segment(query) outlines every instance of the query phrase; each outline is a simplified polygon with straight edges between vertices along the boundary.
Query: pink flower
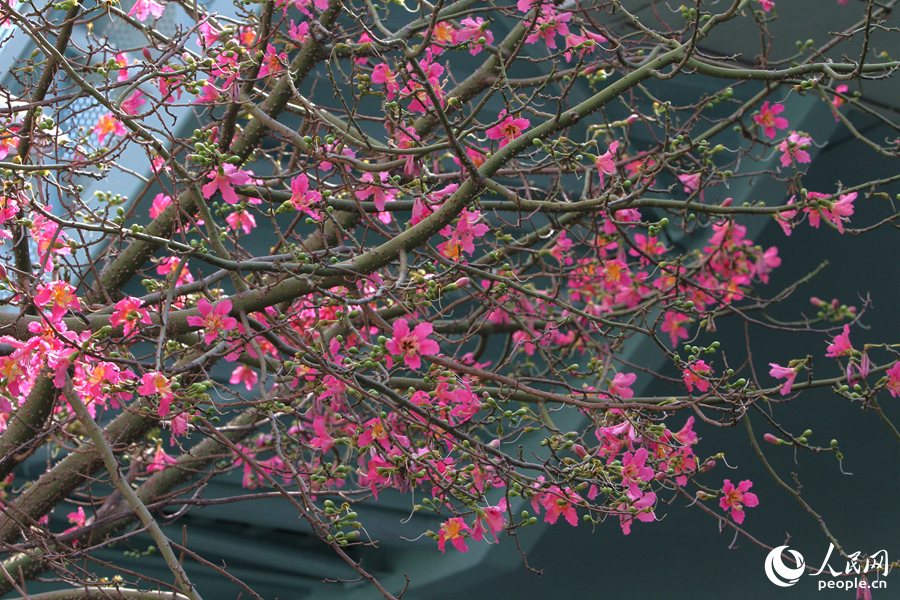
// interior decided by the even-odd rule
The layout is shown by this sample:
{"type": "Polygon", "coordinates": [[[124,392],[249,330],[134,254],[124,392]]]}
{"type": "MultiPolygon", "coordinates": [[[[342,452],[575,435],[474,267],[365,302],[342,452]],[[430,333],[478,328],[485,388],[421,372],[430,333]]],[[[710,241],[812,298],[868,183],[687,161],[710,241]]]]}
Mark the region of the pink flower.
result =
{"type": "Polygon", "coordinates": [[[165,8],[164,5],[158,3],[153,0],[138,0],[126,16],[134,16],[140,21],[144,21],[151,15],[157,19],[161,17],[165,8]]]}
{"type": "Polygon", "coordinates": [[[392,71],[386,63],[381,63],[376,65],[371,76],[371,82],[379,84],[384,84],[386,87],[386,96],[388,100],[392,100],[399,91],[401,86],[397,80],[397,74],[392,71]]]}
{"type": "Polygon", "coordinates": [[[709,375],[712,371],[711,367],[702,360],[699,360],[690,364],[683,372],[683,378],[689,392],[692,392],[695,385],[700,392],[706,392],[709,388],[709,383],[703,375],[709,375]]]}
{"type": "Polygon", "coordinates": [[[269,44],[265,53],[262,59],[258,76],[260,78],[264,78],[272,74],[280,72],[284,68],[282,64],[287,62],[287,54],[284,52],[278,53],[274,45],[269,44]]]}
{"type": "Polygon", "coordinates": [[[459,30],[456,35],[456,43],[463,43],[471,40],[473,44],[470,50],[470,54],[475,55],[482,51],[484,44],[492,44],[494,39],[493,34],[486,28],[490,25],[480,17],[473,18],[469,16],[460,22],[465,28],[459,30]],[[483,38],[485,42],[479,42],[483,38]]]}
{"type": "Polygon", "coordinates": [[[305,44],[309,38],[309,26],[308,22],[304,21],[297,25],[292,19],[289,28],[289,34],[290,38],[299,44],[305,44]]]}
{"type": "Polygon", "coordinates": [[[118,53],[114,58],[115,61],[119,68],[119,71],[117,77],[118,82],[126,81],[128,78],[128,60],[126,54],[122,53],[118,53]]]}
{"type": "Polygon", "coordinates": [[[833,106],[832,111],[836,122],[841,120],[836,109],[843,105],[847,101],[837,94],[845,94],[849,91],[849,87],[843,84],[835,87],[835,91],[836,93],[832,101],[833,106]]]}
{"type": "Polygon", "coordinates": [[[237,320],[231,317],[227,316],[232,309],[232,304],[230,300],[225,300],[218,303],[214,309],[205,298],[201,298],[198,303],[197,307],[202,316],[191,316],[187,317],[187,324],[193,327],[203,327],[207,330],[203,341],[207,344],[212,343],[218,336],[222,330],[229,331],[237,328],[237,320]]]}
{"type": "Polygon", "coordinates": [[[673,346],[677,345],[679,339],[688,339],[689,335],[687,330],[684,325],[692,320],[687,315],[673,311],[667,311],[664,316],[664,321],[661,327],[662,332],[668,332],[673,346]]]}
{"type": "Polygon", "coordinates": [[[177,463],[177,459],[169,455],[163,450],[161,446],[158,446],[151,462],[146,469],[147,473],[166,470],[167,465],[175,464],[177,463]]]}
{"type": "Polygon", "coordinates": [[[523,118],[515,118],[512,116],[507,116],[502,122],[486,130],[487,138],[500,140],[500,146],[503,147],[513,140],[522,135],[523,131],[530,127],[530,120],[523,118]]]}
{"type": "Polygon", "coordinates": [[[325,426],[324,421],[321,417],[314,418],[314,429],[317,436],[310,439],[310,445],[320,449],[322,453],[325,453],[333,447],[334,441],[333,437],[328,432],[325,426]]]}
{"type": "Polygon", "coordinates": [[[837,227],[840,233],[844,233],[843,222],[849,220],[849,217],[853,215],[854,211],[853,203],[857,197],[857,191],[852,193],[840,195],[839,200],[833,204],[830,210],[826,211],[822,211],[823,215],[837,227]]]}
{"type": "Polygon", "coordinates": [[[458,551],[463,552],[468,551],[468,547],[465,542],[463,534],[467,532],[471,533],[471,529],[460,516],[449,519],[441,525],[438,543],[438,548],[445,553],[445,543],[449,540],[458,551]]]}
{"type": "Polygon", "coordinates": [[[144,93],[139,90],[135,90],[126,100],[121,103],[121,109],[124,114],[133,116],[138,114],[140,107],[146,103],[143,97],[144,93]]]}
{"type": "Polygon", "coordinates": [[[435,341],[427,339],[433,331],[433,326],[429,323],[420,323],[411,332],[407,319],[399,319],[394,322],[393,338],[386,343],[387,350],[394,356],[403,355],[407,366],[412,369],[418,369],[421,365],[420,355],[431,355],[439,353],[439,346],[435,341]]]}
{"type": "Polygon", "coordinates": [[[472,538],[477,541],[484,540],[484,531],[490,531],[494,536],[497,542],[496,532],[500,531],[506,526],[507,522],[503,515],[507,510],[507,502],[506,498],[502,498],[497,505],[485,507],[477,517],[472,532],[472,538]],[[487,524],[487,529],[483,526],[487,524]]]}
{"type": "Polygon", "coordinates": [[[219,40],[220,31],[211,25],[208,20],[205,20],[199,24],[200,36],[197,41],[198,45],[203,45],[210,46],[219,40]]]}
{"type": "Polygon", "coordinates": [[[76,310],[80,307],[78,297],[74,294],[75,288],[67,283],[62,281],[54,281],[45,285],[39,286],[39,292],[34,300],[38,307],[45,308],[50,304],[51,318],[52,321],[59,321],[69,308],[76,310]]]}
{"type": "MultiPolygon", "coordinates": [[[[681,174],[677,175],[677,178],[684,187],[684,192],[690,195],[699,189],[701,181],[701,173],[695,173],[693,174],[681,174]]],[[[703,201],[703,193],[701,190],[700,196],[700,200],[703,201]]]]}
{"type": "Polygon", "coordinates": [[[258,381],[258,374],[254,369],[246,365],[240,365],[234,369],[228,382],[233,385],[243,383],[247,390],[252,390],[258,381]]]}
{"type": "Polygon", "coordinates": [[[767,100],[762,106],[758,115],[754,115],[753,119],[756,124],[763,127],[765,135],[772,140],[776,135],[776,129],[786,129],[789,125],[788,119],[776,116],[784,111],[785,107],[781,104],[770,105],[767,100]]]}
{"type": "Polygon", "coordinates": [[[780,366],[775,363],[770,363],[770,376],[777,378],[785,378],[786,380],[781,389],[781,394],[784,396],[790,394],[793,383],[798,373],[793,368],[780,366]]]}
{"type": "Polygon", "coordinates": [[[635,381],[637,377],[635,373],[617,373],[609,385],[609,393],[614,396],[618,396],[624,399],[628,399],[633,397],[633,391],[629,388],[635,381]]]}
{"type": "MultiPolygon", "coordinates": [[[[776,3],[771,0],[760,0],[761,6],[764,12],[769,12],[774,8],[775,4],[776,3]]],[[[772,137],[774,136],[769,136],[772,137]]]]}
{"type": "Polygon", "coordinates": [[[616,173],[616,153],[619,145],[619,141],[614,141],[608,145],[608,149],[603,155],[599,156],[595,162],[599,172],[601,185],[604,185],[604,174],[613,175],[616,173]]]}
{"type": "Polygon", "coordinates": [[[464,208],[459,217],[455,230],[448,226],[440,230],[439,234],[450,237],[448,241],[438,245],[438,251],[444,256],[458,261],[464,251],[472,255],[475,251],[474,241],[476,237],[483,237],[489,230],[489,226],[476,222],[482,217],[478,211],[470,211],[464,208]]]}
{"type": "Polygon", "coordinates": [[[636,498],[640,498],[643,494],[640,488],[640,483],[650,481],[653,477],[654,473],[652,468],[646,465],[646,461],[648,457],[648,450],[642,447],[633,454],[629,452],[624,453],[622,461],[622,485],[628,488],[629,497],[636,498]]]}
{"type": "Polygon", "coordinates": [[[304,173],[297,177],[293,178],[291,182],[292,196],[289,201],[295,209],[304,213],[316,220],[320,219],[319,215],[311,208],[321,201],[321,194],[314,190],[309,190],[309,179],[304,173]]]}
{"type": "Polygon", "coordinates": [[[566,60],[571,61],[574,54],[573,50],[578,50],[578,57],[582,58],[585,53],[593,53],[598,44],[608,42],[608,39],[601,35],[583,30],[581,36],[571,33],[566,36],[566,50],[564,54],[566,60]]]}
{"type": "Polygon", "coordinates": [[[568,523],[574,527],[578,524],[577,512],[574,504],[582,500],[579,495],[571,491],[565,491],[556,486],[552,486],[547,492],[539,494],[532,500],[533,506],[537,501],[546,511],[544,522],[555,524],[560,516],[563,516],[568,523]]]}
{"type": "Polygon", "coordinates": [[[115,327],[122,325],[124,337],[128,337],[136,328],[138,322],[148,325],[153,325],[147,310],[142,308],[142,302],[139,298],[131,297],[127,297],[116,303],[114,312],[110,318],[110,324],[115,327]]]}
{"type": "Polygon", "coordinates": [[[811,162],[811,158],[809,154],[806,150],[812,142],[811,138],[804,136],[800,136],[798,132],[792,131],[788,138],[779,144],[778,149],[783,152],[781,159],[782,166],[787,167],[791,165],[793,161],[800,163],[807,163],[811,162]]]}
{"type": "Polygon", "coordinates": [[[373,203],[378,211],[384,211],[386,201],[394,199],[393,188],[388,187],[389,179],[388,173],[384,172],[378,172],[380,185],[375,183],[374,173],[369,172],[362,174],[361,181],[371,184],[366,187],[355,192],[358,199],[365,200],[371,197],[373,203]]]}
{"type": "Polygon", "coordinates": [[[756,495],[747,491],[751,488],[753,484],[750,480],[744,480],[736,487],[726,478],[722,491],[723,495],[720,499],[720,507],[724,510],[730,510],[732,518],[737,524],[741,524],[744,519],[743,505],[747,507],[754,507],[760,504],[756,495]]]}
{"type": "Polygon", "coordinates": [[[110,134],[114,134],[120,137],[127,135],[127,131],[123,124],[114,117],[112,113],[108,113],[100,117],[92,131],[97,135],[99,144],[103,144],[105,137],[110,134]]]}
{"type": "Polygon", "coordinates": [[[570,35],[566,23],[571,20],[572,14],[568,12],[558,13],[550,7],[545,7],[536,22],[534,31],[525,39],[526,43],[535,43],[538,39],[542,39],[549,48],[556,49],[555,36],[558,34],[564,36],[570,35]]]}
{"type": "Polygon", "coordinates": [[[639,499],[630,503],[630,507],[626,502],[618,506],[619,509],[625,511],[619,515],[620,519],[620,524],[624,535],[629,535],[632,523],[636,519],[643,522],[652,522],[656,518],[652,510],[648,511],[646,509],[652,507],[656,502],[656,496],[654,492],[650,492],[645,494],[639,499]],[[637,512],[631,514],[630,509],[634,508],[637,512]]]}
{"type": "Polygon", "coordinates": [[[888,379],[885,385],[892,397],[900,397],[900,362],[896,362],[887,372],[888,379]]]}
{"type": "Polygon", "coordinates": [[[162,193],[156,195],[149,210],[150,217],[154,219],[158,217],[172,201],[171,197],[162,193]]]}
{"type": "Polygon", "coordinates": [[[158,409],[158,414],[160,418],[164,418],[168,414],[171,403],[174,398],[174,394],[172,390],[171,383],[165,375],[159,372],[153,371],[143,375],[141,379],[141,384],[138,388],[138,393],[147,396],[157,394],[161,397],[158,409]]]}
{"type": "Polygon", "coordinates": [[[256,227],[256,221],[252,214],[246,210],[239,210],[233,212],[226,216],[226,221],[232,229],[242,229],[245,234],[251,233],[252,229],[256,227]]]}
{"type": "Polygon", "coordinates": [[[849,339],[849,325],[844,325],[842,333],[836,336],[831,344],[827,348],[826,357],[836,357],[852,353],[853,349],[849,339]]]}
{"type": "Polygon", "coordinates": [[[76,526],[66,531],[70,531],[80,527],[84,527],[86,523],[86,516],[82,507],[79,506],[77,511],[69,513],[67,516],[69,522],[76,526]]]}
{"type": "Polygon", "coordinates": [[[208,199],[215,193],[217,189],[221,191],[224,200],[229,204],[236,204],[238,201],[238,197],[232,186],[235,185],[244,185],[252,181],[248,173],[238,169],[235,165],[225,163],[215,170],[208,172],[207,177],[212,180],[202,187],[203,197],[208,199]]]}

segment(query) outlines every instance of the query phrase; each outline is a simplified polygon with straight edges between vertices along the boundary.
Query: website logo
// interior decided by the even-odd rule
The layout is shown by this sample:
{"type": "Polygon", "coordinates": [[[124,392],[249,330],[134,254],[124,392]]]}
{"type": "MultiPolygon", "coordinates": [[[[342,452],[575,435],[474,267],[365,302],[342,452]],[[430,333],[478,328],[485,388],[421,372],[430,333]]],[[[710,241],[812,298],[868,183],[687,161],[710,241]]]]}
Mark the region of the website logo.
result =
{"type": "MultiPolygon", "coordinates": [[[[887,551],[883,549],[868,555],[857,552],[842,555],[846,563],[843,569],[835,569],[830,563],[835,547],[831,543],[819,569],[809,574],[810,578],[830,574],[831,580],[824,577],[817,581],[817,589],[838,589],[857,590],[860,598],[872,598],[869,589],[886,589],[886,581],[880,578],[870,582],[868,578],[870,572],[886,578],[891,569],[887,551]]],[[[779,587],[790,587],[795,585],[807,568],[805,558],[798,552],[784,545],[773,549],[767,554],[764,565],[764,571],[770,582],[779,587]],[[785,551],[793,558],[794,567],[785,563],[785,551]]]]}
{"type": "Polygon", "coordinates": [[[767,578],[774,584],[781,587],[789,587],[793,585],[797,582],[804,571],[805,567],[805,561],[803,556],[799,552],[789,549],[787,545],[783,545],[773,549],[766,557],[764,567],[767,578]],[[793,557],[796,564],[796,568],[792,568],[785,564],[783,560],[782,554],[786,549],[793,557]]]}

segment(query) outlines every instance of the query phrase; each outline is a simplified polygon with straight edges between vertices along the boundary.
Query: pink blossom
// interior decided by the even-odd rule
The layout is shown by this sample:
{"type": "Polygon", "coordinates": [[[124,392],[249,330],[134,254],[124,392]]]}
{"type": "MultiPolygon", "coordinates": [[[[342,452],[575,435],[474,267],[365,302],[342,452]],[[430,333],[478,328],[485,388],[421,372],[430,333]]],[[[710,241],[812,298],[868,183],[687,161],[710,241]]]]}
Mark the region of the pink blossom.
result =
{"type": "Polygon", "coordinates": [[[532,502],[534,506],[536,500],[546,511],[544,522],[555,524],[559,516],[563,516],[568,523],[574,527],[578,524],[577,512],[574,505],[583,499],[576,493],[570,490],[563,490],[555,485],[550,487],[548,491],[537,495],[532,502]]]}
{"type": "Polygon", "coordinates": [[[677,345],[679,339],[688,339],[689,334],[684,324],[688,323],[692,320],[685,314],[673,311],[667,311],[664,316],[664,321],[661,327],[662,332],[668,332],[673,346],[677,345]]]}
{"type": "Polygon", "coordinates": [[[726,478],[722,491],[723,495],[720,499],[720,507],[724,510],[730,510],[733,520],[738,524],[743,523],[745,516],[743,510],[743,506],[750,507],[754,507],[760,504],[756,495],[747,491],[753,486],[751,480],[744,480],[736,487],[726,478]]]}
{"type": "Polygon", "coordinates": [[[386,63],[381,63],[376,65],[371,76],[371,82],[385,85],[387,99],[392,100],[400,89],[400,85],[397,80],[397,75],[390,69],[386,63]]]}
{"type": "Polygon", "coordinates": [[[694,418],[692,415],[687,420],[683,428],[671,436],[685,446],[689,446],[697,443],[699,438],[693,430],[694,418]]]}
{"type": "Polygon", "coordinates": [[[224,300],[220,302],[213,308],[211,304],[205,298],[201,298],[198,303],[197,307],[202,316],[191,316],[187,317],[187,324],[193,327],[202,327],[206,329],[206,334],[203,341],[207,344],[212,343],[222,331],[229,331],[237,328],[237,320],[228,316],[232,308],[232,304],[230,300],[224,300]]]}
{"type": "Polygon", "coordinates": [[[829,357],[835,357],[847,354],[851,354],[853,350],[852,346],[849,340],[849,325],[844,325],[843,332],[835,337],[829,346],[828,344],[826,356],[829,357]]]}
{"type": "Polygon", "coordinates": [[[289,34],[290,38],[299,44],[305,44],[309,38],[309,26],[308,22],[304,21],[298,24],[297,25],[292,19],[289,28],[289,34]]]}
{"type": "Polygon", "coordinates": [[[156,451],[150,463],[145,470],[149,473],[165,470],[168,465],[177,464],[177,459],[169,455],[163,450],[161,446],[157,446],[156,451]]]}
{"type": "Polygon", "coordinates": [[[129,17],[134,16],[140,21],[144,21],[151,15],[157,19],[161,17],[165,8],[165,6],[156,2],[153,0],[138,0],[127,14],[129,17]]]}
{"type": "Polygon", "coordinates": [[[149,213],[150,217],[154,219],[158,217],[172,201],[171,197],[162,193],[158,193],[154,199],[151,205],[149,213]]]}
{"type": "Polygon", "coordinates": [[[504,528],[507,523],[504,514],[507,510],[507,502],[506,498],[502,498],[496,506],[488,506],[480,510],[473,527],[472,538],[477,541],[483,540],[485,531],[490,531],[498,542],[496,533],[504,528]]]}
{"type": "Polygon", "coordinates": [[[368,171],[362,175],[361,181],[371,184],[366,187],[355,192],[358,199],[365,200],[371,197],[377,211],[384,211],[386,201],[393,200],[393,188],[388,187],[389,178],[388,173],[382,171],[378,173],[381,185],[374,183],[374,174],[368,171]]]}
{"type": "MultiPolygon", "coordinates": [[[[206,80],[201,87],[201,93],[193,103],[211,103],[216,101],[220,98],[221,94],[220,90],[211,82],[206,80]]],[[[180,88],[179,91],[179,97],[180,95],[180,88]]]]}
{"type": "Polygon", "coordinates": [[[522,135],[523,131],[530,127],[530,120],[523,118],[515,118],[512,116],[507,116],[502,122],[486,130],[487,138],[492,139],[500,140],[500,146],[502,147],[522,135]]]}
{"type": "Polygon", "coordinates": [[[244,185],[252,181],[248,173],[231,164],[225,163],[215,170],[210,171],[206,176],[212,180],[202,187],[203,197],[209,199],[217,190],[221,191],[224,200],[229,204],[236,204],[238,201],[238,197],[232,186],[235,185],[244,185]]]}
{"type": "Polygon", "coordinates": [[[288,62],[288,58],[285,52],[278,53],[274,45],[269,44],[260,64],[260,68],[258,76],[260,79],[279,72],[284,68],[283,64],[288,62]]]}
{"type": "Polygon", "coordinates": [[[310,445],[319,449],[322,453],[326,453],[333,447],[334,441],[333,437],[328,432],[325,426],[324,421],[321,417],[316,417],[313,424],[316,437],[310,439],[310,445]]]}
{"type": "Polygon", "coordinates": [[[837,94],[846,94],[849,90],[849,86],[843,84],[835,87],[835,92],[836,92],[832,101],[832,112],[836,121],[840,121],[840,118],[836,109],[843,105],[847,101],[837,94]]]}
{"type": "Polygon", "coordinates": [[[115,327],[122,325],[124,337],[128,337],[136,328],[138,322],[148,325],[153,325],[147,310],[142,308],[142,302],[139,298],[131,297],[127,297],[116,303],[115,310],[110,318],[110,324],[115,327]]]}
{"type": "Polygon", "coordinates": [[[440,230],[439,234],[451,238],[438,246],[438,251],[444,256],[458,261],[464,251],[472,255],[475,251],[474,241],[476,237],[483,237],[489,230],[489,226],[478,222],[482,215],[477,211],[471,211],[463,209],[457,222],[455,231],[448,226],[440,230]]]}
{"type": "Polygon", "coordinates": [[[601,186],[604,185],[604,174],[613,175],[616,173],[616,154],[619,144],[617,140],[609,144],[607,151],[603,155],[599,156],[595,162],[597,168],[600,175],[601,186]]]}
{"type": "Polygon", "coordinates": [[[798,373],[793,368],[787,367],[783,367],[775,363],[770,363],[771,368],[769,374],[775,378],[785,378],[786,380],[781,389],[781,394],[784,396],[790,394],[793,383],[798,373]]]}
{"type": "Polygon", "coordinates": [[[159,372],[153,371],[143,375],[141,379],[141,384],[138,388],[138,392],[146,397],[157,393],[160,397],[160,401],[158,409],[158,416],[164,419],[169,412],[171,403],[174,398],[174,394],[172,390],[171,383],[165,375],[159,372]]]}
{"type": "Polygon", "coordinates": [[[652,522],[656,518],[651,507],[656,504],[656,495],[652,492],[644,494],[641,498],[631,501],[630,505],[623,503],[617,507],[624,512],[619,515],[621,527],[624,535],[629,535],[632,523],[636,519],[643,522],[652,522]],[[638,511],[632,514],[630,510],[632,508],[638,511]],[[648,512],[646,508],[651,508],[648,512]]]}
{"type": "Polygon", "coordinates": [[[640,489],[640,484],[651,480],[654,474],[653,469],[646,465],[646,461],[648,457],[648,450],[642,447],[633,454],[629,452],[624,453],[622,461],[622,485],[628,488],[629,497],[635,498],[639,498],[644,494],[640,489]]]}
{"type": "Polygon", "coordinates": [[[633,397],[633,392],[630,387],[636,380],[637,376],[633,373],[617,373],[613,378],[611,383],[609,385],[609,391],[610,395],[617,396],[625,399],[629,399],[633,397]]]}
{"type": "Polygon", "coordinates": [[[256,227],[256,221],[252,214],[246,210],[236,210],[225,217],[226,221],[232,229],[242,229],[245,234],[251,234],[252,229],[256,227]]]}
{"type": "Polygon", "coordinates": [[[471,533],[471,529],[460,516],[449,519],[441,525],[438,543],[438,547],[441,552],[445,552],[445,545],[448,539],[459,552],[468,552],[468,547],[464,539],[464,533],[471,533]]]}
{"type": "Polygon", "coordinates": [[[197,41],[198,45],[210,46],[218,41],[221,32],[211,25],[208,20],[204,20],[199,25],[200,36],[197,41]]]}
{"type": "Polygon", "coordinates": [[[560,35],[565,36],[569,35],[569,30],[567,24],[571,19],[572,14],[568,12],[558,13],[552,8],[548,6],[543,9],[536,22],[534,31],[525,39],[526,43],[534,43],[540,39],[544,41],[548,48],[556,49],[555,35],[560,35]]]}
{"type": "Polygon", "coordinates": [[[839,200],[833,204],[830,210],[826,211],[822,211],[824,216],[835,225],[840,233],[844,233],[843,222],[849,220],[849,217],[853,215],[854,211],[853,203],[857,197],[857,191],[852,193],[840,195],[839,200]]]}
{"type": "Polygon", "coordinates": [[[765,135],[770,139],[774,139],[776,135],[776,129],[786,129],[789,125],[788,119],[776,116],[785,110],[785,106],[781,104],[775,104],[770,106],[770,102],[765,101],[760,109],[760,114],[754,115],[753,119],[756,124],[763,127],[765,135]]]}
{"type": "Polygon", "coordinates": [[[119,71],[117,75],[117,81],[120,82],[128,80],[128,60],[126,54],[122,53],[118,53],[114,58],[115,62],[119,68],[119,71]]]}
{"type": "MultiPolygon", "coordinates": [[[[769,12],[774,8],[775,4],[776,3],[771,0],[760,0],[761,6],[764,12],[769,12]]],[[[772,137],[774,136],[769,136],[772,137]]]]}
{"type": "MultiPolygon", "coordinates": [[[[701,173],[695,173],[693,174],[680,174],[676,176],[679,181],[684,187],[684,192],[690,195],[697,191],[700,187],[701,181],[701,173]]],[[[703,192],[701,190],[699,198],[703,202],[703,192]]]]}
{"type": "Polygon", "coordinates": [[[439,353],[439,345],[434,341],[426,338],[433,332],[433,326],[429,323],[420,323],[411,332],[407,319],[399,319],[394,322],[392,339],[387,341],[386,348],[394,356],[403,355],[406,365],[412,369],[418,369],[421,365],[420,355],[431,355],[439,353]]]}
{"type": "Polygon", "coordinates": [[[254,369],[246,365],[238,365],[233,371],[229,380],[229,383],[233,385],[243,383],[247,390],[252,390],[258,381],[258,374],[254,369]]]}
{"type": "Polygon", "coordinates": [[[432,43],[428,48],[430,55],[436,55],[441,54],[445,46],[450,46],[456,43],[457,31],[449,22],[442,21],[436,24],[432,32],[432,43]]]}
{"type": "Polygon", "coordinates": [[[317,204],[321,201],[321,195],[318,191],[309,189],[309,179],[304,173],[292,179],[291,184],[292,195],[289,201],[295,210],[303,212],[314,219],[318,221],[321,217],[313,210],[313,206],[317,204]]]}
{"type": "Polygon", "coordinates": [[[888,378],[885,385],[892,397],[900,397],[900,362],[896,362],[886,373],[888,378]]]}
{"type": "Polygon", "coordinates": [[[140,111],[140,107],[144,105],[147,101],[143,99],[144,94],[139,90],[135,90],[126,100],[121,103],[121,109],[124,114],[132,116],[137,115],[140,111]]]}
{"type": "Polygon", "coordinates": [[[99,144],[103,144],[104,140],[108,134],[113,134],[120,137],[127,135],[127,131],[123,124],[114,117],[111,112],[101,116],[92,131],[97,135],[99,144]]]}
{"type": "Polygon", "coordinates": [[[45,308],[50,304],[51,317],[52,321],[59,321],[68,309],[78,310],[80,306],[77,296],[74,294],[75,288],[64,281],[53,281],[45,285],[38,286],[39,293],[34,298],[35,303],[38,307],[45,308]]]}
{"type": "Polygon", "coordinates": [[[791,165],[793,161],[800,163],[807,163],[811,162],[811,158],[809,154],[806,150],[812,142],[811,138],[805,136],[801,136],[797,131],[792,131],[788,138],[784,140],[778,145],[778,149],[783,153],[781,160],[782,166],[787,167],[791,165]]]}
{"type": "Polygon", "coordinates": [[[593,53],[598,44],[608,42],[608,39],[601,35],[583,30],[581,36],[571,33],[566,36],[566,50],[564,54],[566,60],[571,61],[574,54],[573,50],[578,50],[578,57],[582,58],[585,53],[593,53]]]}
{"type": "Polygon", "coordinates": [[[462,43],[472,40],[472,45],[470,52],[473,56],[482,51],[484,44],[492,44],[494,40],[494,35],[486,28],[490,25],[480,17],[473,18],[469,16],[460,22],[465,27],[459,30],[456,35],[456,43],[462,43]],[[480,41],[483,37],[484,43],[480,41]]]}
{"type": "Polygon", "coordinates": [[[700,392],[706,392],[709,388],[709,383],[705,377],[712,373],[711,367],[702,360],[699,360],[690,364],[683,372],[683,378],[689,392],[692,392],[695,385],[700,392]]]}

